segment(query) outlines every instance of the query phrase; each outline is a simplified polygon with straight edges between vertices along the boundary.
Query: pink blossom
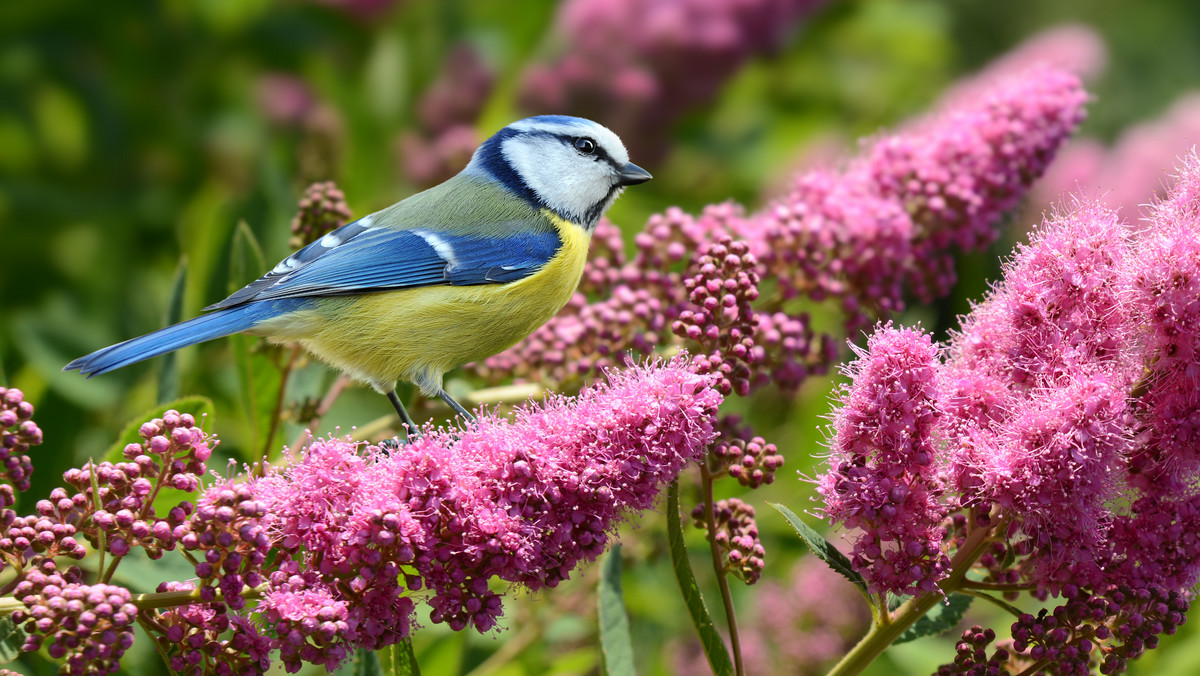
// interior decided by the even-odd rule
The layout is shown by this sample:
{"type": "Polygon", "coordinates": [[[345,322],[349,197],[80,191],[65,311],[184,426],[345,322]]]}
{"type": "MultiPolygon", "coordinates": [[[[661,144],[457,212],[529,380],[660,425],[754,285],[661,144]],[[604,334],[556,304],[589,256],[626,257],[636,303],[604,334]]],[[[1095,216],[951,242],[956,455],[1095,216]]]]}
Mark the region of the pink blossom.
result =
{"type": "Polygon", "coordinates": [[[467,430],[430,430],[418,440],[387,452],[346,440],[315,441],[298,463],[253,483],[255,496],[270,506],[268,524],[279,551],[293,559],[271,575],[267,604],[280,641],[291,641],[287,659],[337,664],[352,647],[381,648],[408,636],[414,606],[410,591],[425,590],[434,622],[447,622],[452,629],[490,630],[502,611],[500,596],[488,588],[493,577],[536,589],[558,585],[581,563],[601,554],[618,522],[632,511],[651,508],[660,489],[702,453],[714,436],[715,411],[721,400],[709,376],[696,375],[680,361],[611,373],[607,384],[587,388],[575,399],[558,398],[520,409],[512,420],[486,416],[467,430]],[[292,614],[310,606],[329,609],[329,631],[293,626],[292,614]],[[401,564],[417,572],[402,576],[401,564]]]}
{"type": "Polygon", "coordinates": [[[932,591],[947,569],[949,560],[942,549],[944,508],[937,499],[942,490],[935,465],[934,429],[938,422],[938,350],[926,333],[884,326],[877,330],[847,372],[853,382],[843,392],[833,425],[834,431],[829,472],[818,479],[818,490],[824,501],[824,515],[835,523],[855,530],[851,560],[873,591],[906,594],[932,591]]]}
{"type": "Polygon", "coordinates": [[[1149,226],[1139,240],[1132,281],[1134,301],[1145,328],[1146,374],[1142,377],[1138,407],[1139,417],[1145,421],[1145,434],[1130,464],[1138,485],[1148,492],[1158,494],[1175,492],[1182,486],[1191,486],[1200,475],[1200,290],[1200,160],[1193,156],[1187,159],[1169,195],[1155,206],[1149,226]]]}

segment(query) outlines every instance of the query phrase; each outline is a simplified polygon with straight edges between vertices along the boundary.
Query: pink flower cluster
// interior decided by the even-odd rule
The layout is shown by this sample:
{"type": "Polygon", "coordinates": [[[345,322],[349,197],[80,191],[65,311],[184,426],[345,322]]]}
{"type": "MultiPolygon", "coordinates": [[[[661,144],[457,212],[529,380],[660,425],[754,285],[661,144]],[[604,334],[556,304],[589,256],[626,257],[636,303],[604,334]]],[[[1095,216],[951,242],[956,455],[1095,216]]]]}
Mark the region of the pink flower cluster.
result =
{"type": "Polygon", "coordinates": [[[156,515],[153,503],[161,488],[167,487],[186,492],[196,491],[207,468],[206,462],[211,455],[210,439],[197,427],[193,416],[170,410],[162,417],[143,424],[139,431],[144,442],[129,444],[124,450],[125,462],[90,464],[64,472],[64,481],[75,490],[73,494],[62,488],[53,489],[48,499],[39,501],[36,506],[39,515],[54,522],[72,526],[95,548],[103,547],[116,556],[125,556],[135,547],[142,547],[150,558],[158,559],[166,551],[173,550],[187,528],[186,523],[193,510],[192,503],[184,501],[174,507],[164,516],[156,515]]]}
{"type": "MultiPolygon", "coordinates": [[[[194,603],[167,608],[149,617],[143,612],[142,619],[156,634],[157,646],[174,672],[188,676],[200,676],[208,674],[231,674],[246,675],[264,673],[271,665],[272,638],[261,633],[251,618],[230,613],[227,606],[221,603],[194,603]]],[[[187,593],[196,589],[193,582],[163,582],[155,590],[160,593],[187,593]]]]}
{"type": "Polygon", "coordinates": [[[753,489],[765,484],[773,483],[776,471],[784,465],[784,458],[779,452],[775,444],[766,442],[764,438],[747,434],[740,434],[733,438],[723,438],[713,445],[709,452],[710,473],[717,475],[724,473],[738,481],[742,485],[753,489]]]}
{"type": "MultiPolygon", "coordinates": [[[[760,540],[753,506],[737,498],[717,501],[713,508],[715,534],[710,536],[712,546],[717,548],[727,570],[750,586],[760,579],[765,566],[765,550],[760,540]]],[[[708,531],[707,514],[709,508],[704,502],[694,506],[691,516],[696,527],[708,531]]]]}
{"type": "Polygon", "coordinates": [[[797,22],[823,5],[823,0],[744,0],[735,3],[718,0],[570,0],[560,6],[556,27],[561,54],[549,63],[532,65],[524,75],[521,96],[524,108],[537,111],[568,112],[606,121],[640,157],[653,164],[665,154],[667,134],[681,115],[713,100],[721,86],[755,54],[766,53],[780,46],[797,22]]]}
{"type": "Polygon", "coordinates": [[[908,579],[886,552],[912,548],[913,556],[945,555],[964,532],[957,521],[953,539],[936,536],[946,510],[967,509],[981,526],[999,525],[1004,543],[982,563],[996,583],[1026,582],[1037,594],[1059,593],[1070,584],[1101,591],[1112,584],[1187,590],[1200,579],[1199,544],[1191,533],[1200,522],[1195,494],[1200,468],[1196,441],[1200,347],[1200,159],[1189,158],[1168,198],[1156,206],[1148,228],[1136,231],[1098,204],[1081,204],[1045,223],[1007,264],[1004,278],[964,321],[941,361],[923,336],[886,327],[876,332],[851,373],[854,381],[836,416],[831,469],[818,483],[829,518],[856,529],[854,564],[875,588],[901,593],[938,582],[938,568],[911,568],[908,579]],[[911,501],[917,479],[924,486],[919,509],[890,504],[881,487],[904,486],[904,498],[911,501]]]}
{"type": "Polygon", "coordinates": [[[753,245],[766,270],[764,277],[777,278],[784,297],[806,296],[818,300],[840,300],[850,331],[866,326],[870,319],[903,309],[906,296],[914,295],[926,302],[946,294],[955,281],[952,250],[977,251],[994,241],[999,217],[1015,205],[1081,121],[1086,94],[1075,76],[1065,71],[1039,66],[992,82],[980,94],[917,123],[910,130],[873,140],[843,171],[813,170],[798,176],[790,193],[752,218],[739,222],[734,231],[753,245]]]}
{"type": "Polygon", "coordinates": [[[843,392],[840,408],[835,417],[830,471],[820,479],[817,489],[824,501],[825,517],[856,531],[851,561],[864,576],[873,593],[890,592],[901,596],[931,591],[948,568],[949,560],[941,546],[945,533],[940,524],[946,511],[938,499],[942,489],[935,461],[934,429],[939,422],[938,349],[927,335],[915,330],[893,328],[888,324],[871,335],[867,349],[847,371],[853,382],[843,392]]]}
{"type": "Polygon", "coordinates": [[[609,384],[589,389],[573,400],[560,399],[521,410],[513,421],[485,417],[471,430],[431,431],[415,442],[386,453],[351,442],[333,440],[314,443],[298,464],[254,483],[254,494],[268,503],[275,548],[292,559],[273,574],[262,607],[285,644],[285,663],[313,662],[337,665],[352,647],[379,648],[407,637],[414,605],[406,590],[426,590],[433,620],[459,630],[471,626],[482,632],[493,627],[502,610],[499,596],[488,588],[492,577],[536,589],[558,585],[579,563],[599,556],[620,519],[631,510],[650,508],[661,486],[673,479],[688,461],[699,458],[713,437],[713,418],[721,399],[710,380],[675,363],[612,374],[609,384]],[[307,625],[299,620],[315,613],[325,619],[307,625]]]}
{"type": "Polygon", "coordinates": [[[976,626],[964,632],[958,645],[955,663],[940,666],[935,676],[981,676],[1013,672],[1013,668],[1005,669],[1006,663],[1019,669],[1041,665],[1052,667],[1055,674],[1086,676],[1096,669],[1102,674],[1122,673],[1126,670],[1128,661],[1157,646],[1160,635],[1172,635],[1185,620],[1190,603],[1186,594],[1157,587],[1145,588],[1108,587],[1102,594],[1093,594],[1068,584],[1062,593],[1067,602],[1051,610],[1042,608],[1036,616],[1023,613],[1012,626],[1012,640],[988,655],[985,648],[996,638],[995,631],[976,626]]]}
{"type": "Polygon", "coordinates": [[[0,387],[0,477],[3,481],[0,492],[0,508],[8,508],[14,504],[13,490],[22,491],[29,489],[29,478],[33,470],[27,451],[31,446],[40,445],[43,440],[43,433],[36,423],[32,421],[33,407],[29,402],[25,401],[23,392],[19,389],[0,387]]]}
{"type": "Polygon", "coordinates": [[[33,651],[45,644],[47,653],[53,659],[65,659],[60,674],[104,674],[116,672],[123,654],[132,646],[138,609],[131,602],[131,593],[123,587],[105,584],[87,585],[79,581],[76,575],[61,575],[51,568],[50,572],[31,570],[17,586],[13,594],[25,604],[27,610],[14,612],[13,621],[33,629],[26,637],[22,651],[33,651]]]}
{"type": "MultiPolygon", "coordinates": [[[[390,451],[336,438],[316,441],[291,466],[256,476],[221,479],[201,490],[212,444],[190,415],[171,411],[141,426],[142,442],[127,445],[124,462],[91,464],[64,473],[74,495],[62,488],[37,504],[38,515],[8,518],[0,552],[16,576],[7,586],[26,607],[15,616],[27,633],[26,650],[47,645],[52,656],[66,659],[65,673],[112,673],[132,641],[135,620],[147,627],[171,669],[181,673],[258,673],[267,668],[274,652],[292,673],[307,663],[337,669],[356,648],[377,649],[409,637],[418,600],[430,604],[432,621],[488,632],[502,613],[501,595],[488,586],[495,578],[536,590],[565,581],[579,564],[599,557],[620,521],[633,511],[651,508],[660,489],[701,456],[715,436],[716,410],[722,400],[711,375],[694,373],[683,358],[613,373],[607,384],[590,387],[574,399],[558,398],[521,409],[511,420],[485,416],[469,430],[428,429],[421,439],[390,451]],[[196,568],[194,582],[165,583],[146,601],[109,582],[113,569],[137,546],[156,559],[174,548],[185,551],[196,568]],[[99,584],[84,585],[79,567],[58,568],[57,558],[83,558],[79,534],[108,556],[99,584]],[[165,487],[199,495],[158,515],[154,505],[165,487]]],[[[10,389],[7,396],[27,422],[32,410],[10,389]]]]}
{"type": "Polygon", "coordinates": [[[618,362],[626,350],[644,352],[670,346],[670,328],[684,346],[704,340],[700,353],[729,380],[731,390],[743,395],[769,383],[791,393],[812,373],[824,371],[837,354],[834,334],[816,334],[808,314],[797,310],[797,300],[839,303],[847,331],[865,328],[871,321],[903,309],[908,296],[929,300],[946,294],[954,280],[954,250],[977,250],[994,240],[999,217],[1025,193],[1082,118],[1086,95],[1074,74],[1038,66],[992,83],[986,90],[902,132],[873,140],[843,171],[813,170],[798,177],[787,196],[750,215],[735,204],[712,205],[695,217],[673,208],[651,218],[635,239],[636,254],[626,262],[611,226],[600,227],[581,290],[600,299],[590,303],[580,296],[526,341],[484,363],[481,371],[496,382],[512,377],[537,379],[552,387],[576,385],[597,367],[618,362]],[[709,251],[724,246],[719,266],[709,251]]]}
{"type": "Polygon", "coordinates": [[[731,391],[745,397],[749,392],[751,369],[755,356],[754,335],[757,323],[751,303],[757,299],[759,278],[755,270],[757,262],[746,243],[724,236],[704,249],[695,262],[695,273],[683,280],[691,309],[683,309],[672,325],[672,333],[700,345],[700,353],[693,359],[697,372],[718,374],[717,389],[727,396],[731,391]]]}

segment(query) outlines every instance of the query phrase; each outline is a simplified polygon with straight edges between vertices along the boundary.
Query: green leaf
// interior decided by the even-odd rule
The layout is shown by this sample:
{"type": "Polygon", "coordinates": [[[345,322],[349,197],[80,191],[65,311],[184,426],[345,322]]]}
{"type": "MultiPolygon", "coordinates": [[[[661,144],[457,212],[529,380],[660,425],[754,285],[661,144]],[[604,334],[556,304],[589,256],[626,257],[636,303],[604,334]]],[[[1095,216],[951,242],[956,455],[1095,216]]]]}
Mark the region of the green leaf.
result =
{"type": "Polygon", "coordinates": [[[384,672],[378,652],[360,648],[356,650],[354,658],[354,676],[384,676],[384,672]]]}
{"type": "Polygon", "coordinates": [[[405,639],[401,642],[379,651],[382,662],[382,673],[386,676],[420,676],[420,669],[412,645],[411,639],[405,639]]]}
{"type": "Polygon", "coordinates": [[[262,248],[253,232],[244,220],[240,220],[235,228],[231,245],[230,264],[229,292],[231,293],[241,288],[266,269],[266,259],[262,248]]]}
{"type": "Polygon", "coordinates": [[[697,631],[714,676],[729,676],[734,674],[734,668],[727,648],[721,636],[716,630],[705,604],[689,562],[683,535],[679,510],[678,481],[669,486],[667,514],[669,549],[676,578],[693,623],[697,631]]]}
{"type": "Polygon", "coordinates": [[[937,604],[925,615],[920,618],[899,637],[892,644],[898,644],[908,642],[929,635],[939,634],[952,629],[958,624],[973,601],[973,597],[963,594],[952,593],[946,602],[937,604]]]}
{"type": "MultiPolygon", "coordinates": [[[[160,364],[158,383],[158,402],[170,401],[179,397],[180,379],[177,354],[174,350],[165,354],[160,364]]],[[[185,282],[187,274],[187,261],[185,256],[180,261],[173,279],[165,319],[165,326],[176,324],[182,320],[182,314],[185,282]]]]}
{"type": "MultiPolygon", "coordinates": [[[[239,383],[239,393],[241,400],[241,410],[245,412],[249,422],[253,443],[246,445],[242,459],[248,462],[258,460],[254,450],[266,446],[266,436],[272,425],[274,413],[274,402],[282,382],[280,370],[271,362],[270,352],[254,349],[262,339],[243,335],[233,335],[231,341],[239,383]]],[[[238,222],[233,234],[230,256],[228,290],[232,293],[257,277],[267,266],[263,249],[247,222],[243,220],[238,222]]]]}
{"type": "Polygon", "coordinates": [[[628,616],[623,599],[621,580],[622,567],[621,558],[621,548],[619,543],[612,548],[604,562],[598,589],[598,614],[600,625],[600,633],[605,669],[607,674],[635,674],[632,641],[628,616]]]}
{"type": "Polygon", "coordinates": [[[173,409],[177,410],[181,413],[189,413],[194,416],[199,427],[203,416],[211,416],[214,409],[213,403],[209,398],[198,395],[191,395],[158,405],[133,418],[124,430],[118,439],[104,454],[103,459],[116,462],[124,460],[123,452],[125,447],[131,443],[141,443],[143,440],[139,433],[142,424],[155,418],[161,418],[166,411],[173,409]]]}
{"type": "Polygon", "coordinates": [[[270,356],[272,348],[261,350],[254,347],[263,339],[245,335],[230,336],[239,380],[239,392],[242,410],[248,418],[254,442],[243,449],[243,460],[250,462],[258,460],[255,449],[264,449],[274,414],[274,403],[282,384],[282,372],[272,363],[270,356]]]}
{"type": "Polygon", "coordinates": [[[781,504],[768,502],[768,504],[780,512],[797,533],[806,546],[832,569],[857,586],[868,599],[870,598],[865,581],[853,568],[850,560],[831,543],[824,539],[822,535],[802,521],[798,516],[785,506],[781,504]]]}
{"type": "Polygon", "coordinates": [[[20,654],[26,638],[23,630],[13,621],[11,616],[2,616],[0,620],[0,664],[6,664],[15,660],[20,654]]]}

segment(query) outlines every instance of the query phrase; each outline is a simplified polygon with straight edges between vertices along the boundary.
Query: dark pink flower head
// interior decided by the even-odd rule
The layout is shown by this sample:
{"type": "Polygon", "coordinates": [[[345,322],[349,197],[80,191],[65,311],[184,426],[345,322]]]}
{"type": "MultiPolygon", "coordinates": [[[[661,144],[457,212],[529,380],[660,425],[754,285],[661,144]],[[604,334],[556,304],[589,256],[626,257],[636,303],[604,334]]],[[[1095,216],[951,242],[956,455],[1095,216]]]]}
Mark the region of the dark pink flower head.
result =
{"type": "MultiPolygon", "coordinates": [[[[264,522],[268,521],[266,502],[255,498],[251,484],[224,481],[211,486],[197,499],[195,509],[186,523],[174,529],[173,536],[185,550],[195,551],[199,562],[195,565],[196,576],[202,585],[209,585],[220,590],[223,602],[236,611],[244,607],[243,588],[256,588],[263,582],[262,569],[271,551],[271,540],[264,522]]],[[[204,589],[202,595],[212,590],[204,589]]]]}
{"type": "Polygon", "coordinates": [[[757,260],[747,243],[723,236],[701,251],[683,281],[689,303],[672,325],[672,332],[703,348],[694,361],[698,372],[715,374],[718,378],[716,388],[724,394],[734,392],[745,397],[749,392],[756,353],[754,339],[757,323],[751,303],[758,298],[757,260]]]}
{"type": "Polygon", "coordinates": [[[1169,196],[1156,206],[1149,226],[1142,234],[1134,260],[1133,293],[1141,322],[1145,328],[1145,366],[1149,370],[1138,387],[1137,408],[1148,432],[1130,463],[1138,484],[1148,492],[1175,492],[1180,485],[1191,485],[1200,474],[1200,158],[1188,157],[1169,196]]]}
{"type": "Polygon", "coordinates": [[[834,433],[829,472],[818,480],[818,490],[825,502],[824,513],[831,521],[859,531],[853,535],[852,561],[873,591],[905,594],[932,591],[948,569],[949,560],[941,548],[944,531],[940,524],[945,511],[938,499],[942,489],[937,474],[933,431],[938,421],[938,350],[928,335],[916,330],[894,328],[889,324],[878,328],[855,363],[846,369],[853,382],[844,390],[833,424],[834,433]]]}
{"type": "MultiPolygon", "coordinates": [[[[231,613],[225,604],[217,602],[176,606],[156,611],[151,622],[153,626],[161,628],[160,643],[164,658],[175,673],[234,674],[267,672],[271,664],[272,640],[261,632],[257,624],[247,616],[231,613]]],[[[192,582],[165,582],[158,585],[156,592],[190,592],[196,588],[192,582]]]]}
{"type": "Polygon", "coordinates": [[[1115,519],[1110,535],[1114,559],[1107,572],[1107,579],[1116,584],[1158,584],[1168,589],[1193,590],[1200,579],[1200,495],[1193,494],[1182,496],[1147,496],[1133,502],[1127,514],[1122,514],[1115,519]]]}
{"type": "Polygon", "coordinates": [[[65,575],[54,572],[53,565],[28,572],[14,590],[14,595],[26,608],[13,613],[13,620],[26,629],[24,651],[35,650],[45,645],[46,652],[51,658],[64,660],[59,673],[70,675],[115,673],[119,669],[121,657],[132,646],[138,610],[131,602],[131,593],[123,587],[105,584],[87,585],[79,582],[76,575],[65,575]]]}
{"type": "MultiPolygon", "coordinates": [[[[765,550],[760,540],[753,506],[737,498],[731,498],[715,502],[713,510],[715,533],[708,536],[724,562],[725,569],[749,585],[758,583],[765,565],[765,550]]],[[[694,526],[708,532],[709,528],[707,517],[708,508],[705,503],[698,503],[691,513],[694,526]]]]}
{"type": "Polygon", "coordinates": [[[995,239],[994,225],[1001,214],[1012,207],[1035,179],[1041,176],[1059,148],[1083,119],[1086,94],[1075,74],[1048,67],[1037,67],[999,79],[980,95],[926,120],[909,133],[882,138],[859,160],[850,167],[847,177],[870,182],[881,196],[900,199],[914,220],[917,241],[937,252],[952,243],[967,251],[982,248],[995,239]]]}
{"type": "Polygon", "coordinates": [[[270,576],[268,602],[278,641],[292,641],[287,660],[337,664],[354,647],[377,649],[407,637],[414,607],[409,591],[427,589],[432,619],[458,630],[471,626],[482,632],[491,629],[502,611],[500,596],[488,588],[493,577],[537,589],[559,583],[580,563],[599,556],[621,517],[651,507],[659,490],[691,460],[698,459],[714,436],[713,425],[721,395],[712,388],[712,377],[695,374],[680,360],[611,374],[608,384],[585,389],[576,399],[556,399],[520,410],[512,420],[485,416],[468,430],[429,430],[422,438],[388,453],[347,440],[319,440],[311,445],[299,463],[253,483],[255,498],[268,504],[270,532],[279,552],[292,558],[270,576]],[[304,607],[329,616],[328,625],[295,623],[304,607]]]}
{"type": "Polygon", "coordinates": [[[1129,372],[1136,369],[1128,346],[1133,336],[1129,314],[1126,269],[1128,254],[1124,227],[1113,213],[1094,203],[1078,203],[1072,210],[1054,216],[1034,233],[1029,244],[1020,247],[1006,267],[1004,279],[968,317],[951,344],[951,367],[970,369],[1008,382],[1008,386],[1020,392],[1071,381],[1077,373],[1098,371],[1129,372]]]}
{"type": "Polygon", "coordinates": [[[763,265],[765,277],[779,280],[780,291],[785,298],[807,297],[817,301],[840,300],[849,331],[867,326],[870,316],[882,316],[903,309],[903,283],[914,262],[911,249],[915,226],[902,204],[893,199],[880,197],[868,186],[831,171],[818,168],[798,176],[790,193],[749,219],[732,223],[737,234],[752,244],[763,265]]]}
{"type": "MultiPolygon", "coordinates": [[[[487,418],[468,431],[435,433],[389,457],[383,464],[408,467],[415,457],[427,455],[454,489],[446,494],[409,489],[409,501],[438,499],[437,529],[447,529],[443,541],[446,556],[429,561],[429,577],[442,572],[451,579],[467,575],[481,579],[496,576],[535,589],[558,584],[581,561],[593,559],[603,551],[612,530],[626,513],[651,507],[661,487],[675,477],[687,462],[699,458],[714,436],[713,423],[721,395],[713,389],[711,377],[693,374],[681,360],[667,364],[609,373],[609,384],[587,388],[576,399],[557,399],[519,411],[513,420],[487,418]],[[434,450],[453,447],[453,453],[434,450]]],[[[442,580],[429,580],[437,592],[442,580]]],[[[398,477],[411,473],[401,469],[392,473],[398,477]]],[[[417,568],[426,565],[418,556],[417,568]]]]}
{"type": "Polygon", "coordinates": [[[1113,517],[1109,506],[1124,488],[1119,479],[1123,455],[1128,446],[1125,380],[1100,374],[1079,377],[1075,382],[1041,392],[1023,401],[1003,429],[980,437],[982,448],[971,456],[972,467],[966,473],[978,481],[966,498],[1001,507],[1018,535],[1014,540],[1020,553],[1029,555],[1025,573],[1042,588],[1055,589],[1057,585],[1072,579],[1077,585],[1098,582],[1096,562],[1102,559],[1107,531],[1113,517]]]}

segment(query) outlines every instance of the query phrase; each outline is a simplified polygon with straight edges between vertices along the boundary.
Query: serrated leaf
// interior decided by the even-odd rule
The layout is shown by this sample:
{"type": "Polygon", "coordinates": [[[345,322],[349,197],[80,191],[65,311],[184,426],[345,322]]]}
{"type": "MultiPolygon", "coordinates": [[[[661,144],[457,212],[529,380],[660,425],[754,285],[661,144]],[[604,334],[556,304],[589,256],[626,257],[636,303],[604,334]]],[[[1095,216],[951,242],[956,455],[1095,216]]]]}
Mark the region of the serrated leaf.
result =
{"type": "Polygon", "coordinates": [[[954,628],[963,617],[973,601],[973,597],[963,594],[951,594],[946,602],[937,604],[925,615],[920,618],[898,638],[894,641],[892,645],[908,642],[926,636],[940,634],[954,628]]]}
{"type": "MultiPolygon", "coordinates": [[[[129,443],[139,443],[143,441],[139,433],[142,424],[155,418],[161,418],[166,411],[174,409],[182,413],[189,413],[193,415],[199,426],[203,416],[212,416],[214,408],[213,403],[209,398],[198,395],[192,395],[157,405],[133,418],[126,426],[116,442],[105,453],[102,459],[114,462],[124,461],[123,450],[129,443]]],[[[211,430],[211,420],[208,424],[211,430]]]]}
{"type": "Polygon", "coordinates": [[[598,592],[598,615],[600,626],[600,636],[606,673],[616,675],[635,674],[632,642],[628,614],[624,603],[621,581],[622,568],[621,559],[621,547],[617,543],[608,554],[603,565],[598,592]]]}
{"type": "Polygon", "coordinates": [[[2,616],[0,620],[0,664],[6,664],[15,660],[20,654],[26,638],[25,632],[13,621],[11,616],[2,616]]]}
{"type": "MultiPolygon", "coordinates": [[[[179,394],[180,378],[177,354],[174,350],[166,354],[160,362],[158,381],[158,399],[160,403],[176,399],[179,394]]],[[[187,274],[187,260],[184,256],[180,261],[173,279],[167,307],[164,326],[168,326],[178,323],[182,318],[182,314],[185,282],[187,274]]]]}
{"type": "Polygon", "coordinates": [[[678,481],[671,483],[668,492],[667,514],[669,546],[674,572],[690,616],[695,627],[714,676],[731,676],[734,672],[734,667],[724,641],[716,629],[701,594],[689,561],[683,535],[679,510],[678,481]]]}
{"type": "Polygon", "coordinates": [[[865,581],[853,568],[850,560],[831,543],[826,540],[821,534],[806,524],[794,513],[788,508],[781,504],[768,502],[768,504],[780,512],[797,533],[806,546],[832,569],[857,586],[863,594],[870,598],[865,581]]]}

